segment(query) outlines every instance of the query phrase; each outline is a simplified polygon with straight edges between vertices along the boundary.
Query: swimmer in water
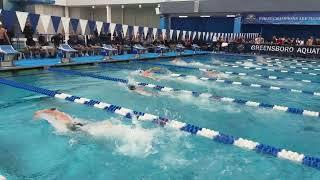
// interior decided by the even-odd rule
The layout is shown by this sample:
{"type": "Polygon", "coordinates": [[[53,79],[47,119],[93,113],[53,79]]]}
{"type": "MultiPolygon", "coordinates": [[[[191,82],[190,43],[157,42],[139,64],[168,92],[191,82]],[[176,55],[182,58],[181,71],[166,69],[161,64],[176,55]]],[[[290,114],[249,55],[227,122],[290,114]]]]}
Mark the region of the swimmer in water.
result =
{"type": "Polygon", "coordinates": [[[35,111],[34,118],[40,119],[41,118],[45,118],[41,115],[46,115],[45,117],[53,117],[54,119],[55,120],[61,122],[66,125],[66,126],[69,130],[74,131],[78,130],[81,127],[85,125],[79,122],[74,121],[74,119],[69,115],[56,109],[57,108],[52,108],[50,109],[41,110],[36,112],[35,111]]]}
{"type": "Polygon", "coordinates": [[[224,73],[213,70],[200,70],[205,74],[203,75],[209,78],[224,78],[226,75],[224,73]]]}
{"type": "Polygon", "coordinates": [[[165,70],[159,67],[154,67],[147,70],[143,71],[141,69],[140,74],[140,75],[144,77],[153,79],[154,80],[158,80],[158,78],[154,77],[154,74],[166,74],[168,73],[167,70],[165,70]]]}
{"type": "Polygon", "coordinates": [[[142,88],[140,88],[142,87],[138,88],[134,85],[128,85],[128,89],[131,91],[133,91],[138,94],[145,96],[154,96],[155,94],[151,92],[146,91],[142,88]]]}
{"type": "Polygon", "coordinates": [[[180,58],[175,58],[175,59],[171,61],[171,63],[176,64],[183,63],[187,63],[180,58]]]}

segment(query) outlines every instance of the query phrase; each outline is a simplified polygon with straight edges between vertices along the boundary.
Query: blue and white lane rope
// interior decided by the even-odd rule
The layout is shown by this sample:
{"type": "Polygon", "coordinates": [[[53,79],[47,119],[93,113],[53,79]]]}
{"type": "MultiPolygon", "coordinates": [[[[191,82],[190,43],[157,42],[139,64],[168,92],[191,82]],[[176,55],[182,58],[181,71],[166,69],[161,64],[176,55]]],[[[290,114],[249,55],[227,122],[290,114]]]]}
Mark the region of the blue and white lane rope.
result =
{"type": "Polygon", "coordinates": [[[305,72],[299,71],[283,70],[281,70],[270,68],[254,67],[253,67],[242,65],[235,65],[223,63],[223,64],[214,63],[213,65],[223,67],[240,68],[250,70],[264,71],[271,72],[281,73],[290,74],[304,75],[315,76],[319,76],[320,74],[314,73],[305,72]]]}
{"type": "MultiPolygon", "coordinates": [[[[216,72],[220,72],[231,75],[240,76],[247,76],[251,75],[257,77],[270,80],[287,80],[299,82],[310,83],[320,83],[320,81],[316,81],[303,79],[287,78],[283,77],[271,76],[259,74],[247,73],[240,73],[228,71],[224,71],[218,70],[220,71],[215,70],[216,72]]],[[[172,67],[188,69],[192,70],[205,71],[210,71],[213,69],[196,68],[197,67],[181,66],[173,65],[157,63],[144,62],[140,62],[145,64],[156,65],[166,67],[172,67]]]]}
{"type": "MultiPolygon", "coordinates": [[[[151,84],[138,82],[137,85],[145,87],[152,88],[159,91],[166,92],[182,92],[188,94],[189,94],[195,97],[206,98],[209,100],[218,100],[223,102],[234,103],[251,107],[264,108],[271,109],[283,112],[300,115],[314,117],[320,117],[320,112],[306,110],[298,108],[289,107],[278,105],[273,105],[271,104],[252,101],[239,99],[233,99],[235,98],[217,96],[212,94],[185,90],[180,89],[176,89],[169,87],[162,86],[151,84]]],[[[49,68],[48,70],[55,72],[64,73],[66,74],[77,75],[85,77],[89,77],[99,79],[128,84],[128,80],[99,75],[91,73],[85,73],[71,70],[67,70],[54,68],[49,68]]]]}
{"type": "MultiPolygon", "coordinates": [[[[226,78],[221,79],[217,78],[197,77],[197,76],[182,74],[178,74],[174,73],[169,75],[172,77],[183,77],[187,78],[188,77],[204,81],[208,81],[222,83],[230,85],[236,85],[248,87],[265,89],[268,90],[280,91],[285,92],[299,93],[312,96],[320,96],[320,92],[313,91],[309,91],[298,89],[293,89],[277,86],[273,86],[261,84],[252,84],[244,82],[238,81],[233,81],[224,79],[226,78]]],[[[206,69],[191,68],[194,69],[206,72],[206,69]]],[[[108,67],[123,69],[124,68],[122,68],[111,66],[108,67]]],[[[190,69],[187,67],[180,67],[179,65],[179,68],[185,68],[190,69]]],[[[134,70],[136,69],[131,69],[134,70]]]]}
{"type": "Polygon", "coordinates": [[[2,84],[20,89],[26,90],[68,101],[93,107],[112,113],[125,117],[129,119],[135,118],[140,121],[149,121],[164,127],[166,127],[186,132],[190,134],[199,136],[207,138],[216,142],[229,145],[233,145],[240,148],[254,151],[260,154],[267,155],[278,158],[288,160],[292,162],[300,164],[320,170],[320,158],[310,156],[299,153],[293,151],[275,147],[268,145],[243,138],[239,138],[234,136],[225,134],[218,131],[200,127],[190,124],[174,120],[172,120],[162,117],[142,112],[136,111],[126,108],[104,102],[76,96],[46,89],[37,87],[22,83],[1,78],[0,79],[0,84],[2,84]]]}
{"type": "MultiPolygon", "coordinates": [[[[251,63],[254,65],[256,65],[264,67],[278,67],[282,69],[284,68],[289,69],[298,69],[303,70],[316,71],[320,71],[320,68],[303,67],[293,66],[282,65],[276,64],[264,63],[256,62],[252,61],[251,63]]],[[[243,61],[237,61],[236,64],[238,64],[245,65],[243,61]]]]}
{"type": "Polygon", "coordinates": [[[278,58],[274,59],[270,58],[266,58],[267,62],[271,63],[282,64],[287,64],[301,66],[315,66],[320,67],[320,62],[314,61],[306,61],[304,60],[300,61],[294,60],[282,60],[282,61],[279,59],[278,58]]]}

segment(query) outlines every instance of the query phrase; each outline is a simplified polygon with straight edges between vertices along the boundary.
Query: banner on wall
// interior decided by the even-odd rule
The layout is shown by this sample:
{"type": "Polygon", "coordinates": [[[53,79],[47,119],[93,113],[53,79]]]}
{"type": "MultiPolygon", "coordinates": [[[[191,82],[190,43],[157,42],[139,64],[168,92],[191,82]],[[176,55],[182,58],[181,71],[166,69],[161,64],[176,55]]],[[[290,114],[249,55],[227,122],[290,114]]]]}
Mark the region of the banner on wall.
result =
{"type": "Polygon", "coordinates": [[[272,55],[283,55],[301,57],[311,57],[320,58],[320,47],[300,46],[279,45],[261,44],[262,45],[251,44],[246,44],[245,46],[245,50],[246,52],[255,53],[265,54],[272,55]]]}
{"type": "Polygon", "coordinates": [[[149,29],[148,27],[144,27],[144,30],[143,28],[145,38],[147,38],[148,33],[149,29]]]}
{"type": "Polygon", "coordinates": [[[23,32],[25,27],[25,26],[28,16],[29,13],[25,12],[21,12],[17,11],[16,13],[17,17],[21,30],[21,32],[23,32]]]}
{"type": "Polygon", "coordinates": [[[157,28],[153,28],[152,35],[153,33],[153,38],[156,39],[158,29],[157,28]]]}
{"type": "Polygon", "coordinates": [[[256,13],[244,14],[242,18],[242,24],[276,24],[297,25],[320,25],[320,13],[318,12],[297,12],[293,13],[256,13]]]}
{"type": "Polygon", "coordinates": [[[98,34],[100,34],[102,30],[103,24],[104,23],[100,21],[96,21],[96,26],[98,34]]]}

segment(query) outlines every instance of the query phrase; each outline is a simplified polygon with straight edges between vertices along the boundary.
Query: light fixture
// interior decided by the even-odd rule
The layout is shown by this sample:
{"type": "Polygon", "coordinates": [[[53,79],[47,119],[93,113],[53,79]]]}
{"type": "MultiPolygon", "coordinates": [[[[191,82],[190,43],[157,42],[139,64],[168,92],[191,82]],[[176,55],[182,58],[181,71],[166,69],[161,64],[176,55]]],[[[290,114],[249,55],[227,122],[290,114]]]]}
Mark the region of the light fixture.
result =
{"type": "Polygon", "coordinates": [[[123,10],[125,6],[123,5],[121,5],[121,7],[123,10]]]}
{"type": "Polygon", "coordinates": [[[187,18],[189,16],[179,16],[179,18],[187,18]]]}
{"type": "Polygon", "coordinates": [[[203,15],[199,17],[205,18],[209,18],[211,16],[206,15],[203,15]]]}
{"type": "Polygon", "coordinates": [[[226,15],[226,17],[231,18],[236,17],[236,15],[226,15]]]}
{"type": "Polygon", "coordinates": [[[95,9],[95,6],[92,6],[92,9],[95,9]]]}
{"type": "Polygon", "coordinates": [[[157,8],[160,8],[160,4],[156,5],[159,7],[157,8]]]}
{"type": "Polygon", "coordinates": [[[139,4],[139,8],[142,8],[142,6],[143,5],[139,4]]]}

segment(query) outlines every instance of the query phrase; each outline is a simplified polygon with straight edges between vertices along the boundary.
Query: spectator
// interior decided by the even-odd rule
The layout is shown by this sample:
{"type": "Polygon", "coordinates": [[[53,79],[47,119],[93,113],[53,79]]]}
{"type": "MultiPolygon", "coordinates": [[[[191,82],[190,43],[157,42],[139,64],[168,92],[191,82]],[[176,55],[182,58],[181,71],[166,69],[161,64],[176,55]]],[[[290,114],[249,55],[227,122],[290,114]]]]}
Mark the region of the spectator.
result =
{"type": "Polygon", "coordinates": [[[313,46],[314,44],[314,39],[315,38],[311,37],[307,40],[306,45],[309,46],[313,46]]]}
{"type": "Polygon", "coordinates": [[[56,48],[60,46],[60,44],[63,44],[63,36],[60,32],[59,34],[57,34],[51,37],[51,41],[54,45],[56,48]]]}
{"type": "Polygon", "coordinates": [[[6,45],[10,44],[10,41],[8,36],[7,31],[3,26],[1,22],[0,23],[0,45],[6,45]]]}
{"type": "Polygon", "coordinates": [[[55,48],[51,47],[47,41],[45,36],[41,35],[38,38],[38,42],[40,47],[40,51],[43,52],[45,52],[47,57],[51,56],[52,57],[56,56],[55,55],[55,48]]]}
{"type": "Polygon", "coordinates": [[[30,39],[33,38],[34,32],[34,31],[29,20],[26,22],[26,23],[23,33],[24,34],[26,39],[30,39]]]}

